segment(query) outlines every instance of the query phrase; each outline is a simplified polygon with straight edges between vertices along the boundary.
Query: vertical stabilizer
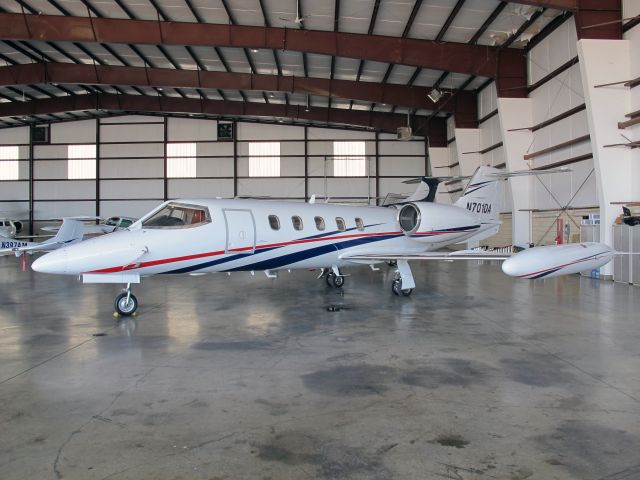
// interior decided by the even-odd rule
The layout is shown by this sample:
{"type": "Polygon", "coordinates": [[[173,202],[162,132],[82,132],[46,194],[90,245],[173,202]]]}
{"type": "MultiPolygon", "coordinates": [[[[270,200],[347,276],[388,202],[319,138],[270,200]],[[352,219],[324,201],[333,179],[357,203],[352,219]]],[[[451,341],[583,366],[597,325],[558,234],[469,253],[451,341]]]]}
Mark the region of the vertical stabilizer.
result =
{"type": "Polygon", "coordinates": [[[501,171],[495,168],[486,166],[480,166],[476,171],[469,182],[460,198],[456,201],[454,205],[468,210],[478,216],[482,221],[498,220],[500,212],[502,191],[500,184],[503,180],[501,171]]]}

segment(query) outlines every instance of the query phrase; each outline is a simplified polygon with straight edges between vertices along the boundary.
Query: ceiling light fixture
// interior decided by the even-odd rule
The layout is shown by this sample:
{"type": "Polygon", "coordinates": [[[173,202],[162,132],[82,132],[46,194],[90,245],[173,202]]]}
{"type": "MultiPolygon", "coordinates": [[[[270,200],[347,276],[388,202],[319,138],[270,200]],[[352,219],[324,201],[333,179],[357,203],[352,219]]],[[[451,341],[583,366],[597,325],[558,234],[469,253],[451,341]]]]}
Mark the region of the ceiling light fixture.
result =
{"type": "Polygon", "coordinates": [[[435,88],[431,90],[431,92],[426,96],[434,103],[436,103],[442,98],[443,94],[442,92],[435,88]]]}

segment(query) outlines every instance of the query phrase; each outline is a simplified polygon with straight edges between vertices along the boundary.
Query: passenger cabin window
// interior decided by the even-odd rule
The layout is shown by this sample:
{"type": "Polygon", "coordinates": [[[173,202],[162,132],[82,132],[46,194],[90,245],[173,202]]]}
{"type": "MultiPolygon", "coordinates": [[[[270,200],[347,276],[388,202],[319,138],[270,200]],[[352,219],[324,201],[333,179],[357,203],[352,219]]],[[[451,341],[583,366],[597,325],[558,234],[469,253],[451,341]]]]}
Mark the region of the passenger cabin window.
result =
{"type": "Polygon", "coordinates": [[[185,228],[209,223],[211,220],[208,209],[205,207],[193,205],[170,203],[160,210],[142,222],[142,228],[185,228]]]}
{"type": "Polygon", "coordinates": [[[358,230],[360,231],[364,231],[364,224],[362,219],[360,218],[355,218],[356,225],[358,230]]]}
{"type": "Polygon", "coordinates": [[[129,219],[122,219],[119,226],[122,228],[126,228],[132,225],[133,221],[129,219]]]}
{"type": "Polygon", "coordinates": [[[339,231],[345,231],[346,229],[346,227],[344,219],[340,217],[336,217],[336,225],[339,231]]]}
{"type": "Polygon", "coordinates": [[[303,223],[301,217],[297,216],[292,216],[292,222],[294,229],[299,231],[303,229],[303,223]]]}
{"type": "Polygon", "coordinates": [[[280,229],[280,225],[279,218],[275,215],[269,215],[268,220],[269,220],[269,224],[273,231],[274,230],[278,230],[280,229]]]}
{"type": "Polygon", "coordinates": [[[325,230],[325,222],[323,218],[318,216],[315,217],[315,222],[317,230],[321,231],[325,230]]]}

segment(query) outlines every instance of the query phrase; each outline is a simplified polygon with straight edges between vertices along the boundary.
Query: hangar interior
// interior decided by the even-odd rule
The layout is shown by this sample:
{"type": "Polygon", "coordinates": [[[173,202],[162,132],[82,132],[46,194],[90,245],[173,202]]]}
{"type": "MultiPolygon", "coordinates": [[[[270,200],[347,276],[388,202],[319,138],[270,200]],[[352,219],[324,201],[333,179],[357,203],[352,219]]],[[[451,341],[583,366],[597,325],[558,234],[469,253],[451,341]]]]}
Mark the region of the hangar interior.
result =
{"type": "MultiPolygon", "coordinates": [[[[483,164],[507,171],[534,170],[541,175],[510,178],[505,184],[499,233],[481,242],[492,247],[598,240],[624,251],[640,251],[639,227],[616,226],[623,206],[640,207],[638,135],[640,131],[640,2],[633,0],[214,0],[5,0],[0,11],[0,217],[22,219],[29,235],[62,216],[141,217],[165,200],[240,197],[382,206],[391,194],[411,195],[416,186],[405,182],[419,176],[455,177],[440,183],[435,201],[447,204],[460,199],[468,176],[483,164]],[[584,221],[594,223],[587,238],[584,221]]],[[[256,275],[154,278],[141,284],[147,308],[137,317],[114,321],[108,298],[115,285],[87,285],[22,270],[16,258],[0,258],[0,289],[5,307],[0,314],[0,394],[3,398],[0,471],[1,478],[493,478],[621,479],[640,477],[637,452],[640,447],[637,314],[640,256],[627,256],[603,267],[598,276],[616,283],[575,276],[535,283],[503,277],[494,263],[417,265],[418,290],[409,300],[386,295],[391,272],[354,268],[343,290],[327,290],[310,272],[294,271],[275,280],[256,275]]]]}

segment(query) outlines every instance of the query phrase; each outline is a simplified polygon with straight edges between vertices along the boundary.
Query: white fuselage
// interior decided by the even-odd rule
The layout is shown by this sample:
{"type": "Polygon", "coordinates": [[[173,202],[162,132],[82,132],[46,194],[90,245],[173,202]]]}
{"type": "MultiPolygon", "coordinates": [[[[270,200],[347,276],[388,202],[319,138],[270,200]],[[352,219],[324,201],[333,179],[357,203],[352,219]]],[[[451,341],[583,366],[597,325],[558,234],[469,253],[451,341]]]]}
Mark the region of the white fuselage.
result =
{"type": "Polygon", "coordinates": [[[343,257],[353,254],[394,252],[407,254],[427,251],[470,238],[481,230],[481,221],[471,212],[458,207],[430,203],[423,206],[422,221],[419,229],[410,236],[405,235],[398,224],[396,208],[318,204],[242,199],[175,200],[176,202],[207,207],[210,215],[210,223],[177,228],[144,228],[145,217],[126,230],[91,239],[46,255],[33,264],[33,268],[41,272],[67,274],[103,274],[129,272],[144,276],[162,273],[169,274],[305,268],[341,267],[348,263],[343,257]],[[279,229],[273,229],[269,221],[270,214],[278,217],[279,229]],[[294,229],[293,216],[301,217],[301,229],[294,229]],[[318,229],[316,217],[322,218],[324,229],[318,229]],[[344,219],[344,229],[339,228],[337,218],[344,219]],[[360,229],[356,219],[361,219],[360,229]]]}

